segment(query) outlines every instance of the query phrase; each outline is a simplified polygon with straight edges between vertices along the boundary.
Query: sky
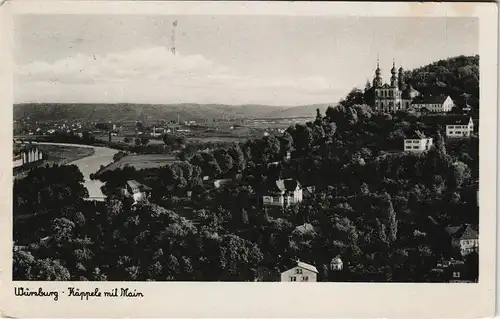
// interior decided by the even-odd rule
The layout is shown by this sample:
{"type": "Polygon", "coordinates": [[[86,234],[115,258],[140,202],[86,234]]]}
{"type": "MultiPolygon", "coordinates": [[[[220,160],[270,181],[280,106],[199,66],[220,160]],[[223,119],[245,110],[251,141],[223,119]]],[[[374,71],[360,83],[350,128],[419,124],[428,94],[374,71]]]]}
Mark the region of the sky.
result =
{"type": "Polygon", "coordinates": [[[441,59],[453,56],[478,54],[478,19],[470,18],[319,17],[261,16],[197,16],[49,15],[22,15],[14,19],[14,97],[15,103],[37,102],[117,103],[121,102],[161,104],[182,103],[259,104],[286,106],[336,102],[354,87],[363,87],[367,79],[372,80],[378,56],[384,80],[389,78],[393,59],[407,70],[441,59]],[[175,34],[175,55],[171,52],[173,31],[175,34]]]}

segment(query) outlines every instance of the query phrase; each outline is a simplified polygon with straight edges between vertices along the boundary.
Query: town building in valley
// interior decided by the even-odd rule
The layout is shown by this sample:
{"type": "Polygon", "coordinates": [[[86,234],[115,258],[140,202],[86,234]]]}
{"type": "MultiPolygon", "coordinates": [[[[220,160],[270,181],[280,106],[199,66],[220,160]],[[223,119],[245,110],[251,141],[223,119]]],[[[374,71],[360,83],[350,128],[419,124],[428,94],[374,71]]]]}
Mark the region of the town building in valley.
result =
{"type": "Polygon", "coordinates": [[[468,224],[457,226],[449,226],[445,229],[450,236],[452,246],[455,250],[459,251],[461,256],[466,256],[473,252],[478,252],[479,248],[479,236],[478,231],[473,228],[471,224],[468,224]]]}
{"type": "Polygon", "coordinates": [[[296,266],[281,273],[281,282],[316,282],[317,280],[318,271],[315,266],[299,261],[298,260],[296,266]]]}
{"type": "Polygon", "coordinates": [[[446,136],[452,138],[457,138],[470,137],[474,130],[474,124],[472,119],[473,118],[464,116],[454,120],[452,124],[446,125],[446,136]]]}
{"type": "Polygon", "coordinates": [[[133,199],[134,203],[136,203],[142,200],[147,200],[149,197],[151,192],[151,188],[138,182],[134,180],[128,180],[122,190],[122,194],[126,197],[133,199]]]}
{"type": "Polygon", "coordinates": [[[425,135],[418,131],[415,131],[414,133],[404,140],[404,151],[417,152],[421,152],[429,150],[432,147],[433,143],[433,139],[425,136],[425,135]]]}
{"type": "Polygon", "coordinates": [[[410,109],[414,111],[421,111],[425,110],[432,113],[443,113],[450,112],[453,107],[454,107],[454,103],[450,96],[444,95],[432,95],[428,96],[420,96],[415,99],[411,104],[410,109]]]}
{"type": "Polygon", "coordinates": [[[268,206],[276,206],[285,207],[302,202],[303,198],[303,193],[302,188],[299,182],[293,179],[283,179],[281,180],[277,180],[268,191],[267,195],[263,196],[263,205],[268,206]]]}

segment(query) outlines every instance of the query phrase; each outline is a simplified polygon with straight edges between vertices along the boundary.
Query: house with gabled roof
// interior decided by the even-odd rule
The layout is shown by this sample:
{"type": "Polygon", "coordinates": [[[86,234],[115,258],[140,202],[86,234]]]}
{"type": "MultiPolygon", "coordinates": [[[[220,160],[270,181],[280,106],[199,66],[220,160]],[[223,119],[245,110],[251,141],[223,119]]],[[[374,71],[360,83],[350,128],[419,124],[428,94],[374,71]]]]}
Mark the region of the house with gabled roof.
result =
{"type": "Polygon", "coordinates": [[[462,116],[461,117],[453,119],[450,123],[446,125],[446,136],[450,138],[457,138],[470,137],[474,130],[474,124],[471,116],[462,116]]]}
{"type": "Polygon", "coordinates": [[[430,112],[437,113],[450,112],[453,107],[454,107],[454,103],[450,96],[446,95],[429,95],[427,96],[420,96],[413,100],[410,107],[415,110],[421,110],[425,109],[430,112]]]}
{"type": "Polygon", "coordinates": [[[407,136],[404,141],[404,151],[416,152],[420,152],[429,150],[431,148],[433,144],[433,139],[425,136],[424,134],[419,131],[414,131],[413,133],[407,136]]]}
{"type": "Polygon", "coordinates": [[[454,249],[459,250],[461,255],[464,256],[468,255],[473,252],[477,252],[479,249],[479,235],[477,230],[473,226],[469,224],[454,226],[449,226],[445,228],[447,232],[451,238],[451,244],[454,249]]]}
{"type": "Polygon", "coordinates": [[[301,261],[297,261],[295,266],[281,273],[281,282],[316,282],[317,280],[318,271],[316,267],[310,264],[301,261]]]}
{"type": "Polygon", "coordinates": [[[221,187],[234,185],[241,180],[243,175],[241,174],[235,174],[233,177],[229,178],[218,179],[214,180],[213,184],[215,188],[221,188],[221,187]]]}
{"type": "Polygon", "coordinates": [[[267,194],[263,198],[263,206],[276,206],[285,207],[302,202],[303,198],[303,193],[302,188],[300,184],[297,180],[293,179],[281,179],[272,184],[267,191],[267,194]]]}
{"type": "Polygon", "coordinates": [[[151,192],[151,188],[134,180],[128,180],[122,189],[122,194],[126,197],[133,199],[134,203],[136,203],[142,200],[145,200],[149,198],[151,192]]]}

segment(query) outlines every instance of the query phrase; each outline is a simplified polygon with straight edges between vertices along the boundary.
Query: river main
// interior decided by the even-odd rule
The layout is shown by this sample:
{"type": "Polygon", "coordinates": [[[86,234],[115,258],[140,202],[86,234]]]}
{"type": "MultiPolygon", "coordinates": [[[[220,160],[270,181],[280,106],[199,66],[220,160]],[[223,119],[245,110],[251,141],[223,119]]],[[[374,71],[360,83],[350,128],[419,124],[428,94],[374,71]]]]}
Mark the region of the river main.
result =
{"type": "Polygon", "coordinates": [[[105,166],[113,162],[113,156],[119,151],[110,148],[76,144],[53,143],[47,142],[38,142],[37,144],[68,146],[92,148],[95,150],[94,154],[69,163],[66,165],[76,165],[82,173],[85,180],[84,185],[88,191],[90,199],[103,200],[105,197],[101,190],[103,183],[97,180],[90,180],[90,174],[96,173],[100,168],[101,164],[105,166]]]}

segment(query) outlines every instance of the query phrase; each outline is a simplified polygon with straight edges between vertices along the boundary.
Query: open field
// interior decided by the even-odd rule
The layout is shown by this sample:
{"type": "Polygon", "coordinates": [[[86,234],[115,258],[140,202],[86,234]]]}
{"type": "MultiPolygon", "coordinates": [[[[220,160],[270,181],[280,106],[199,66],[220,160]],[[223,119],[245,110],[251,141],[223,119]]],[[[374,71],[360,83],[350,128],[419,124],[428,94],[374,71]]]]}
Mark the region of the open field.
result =
{"type": "MultiPolygon", "coordinates": [[[[120,134],[116,136],[111,136],[111,142],[116,143],[125,143],[124,140],[127,136],[130,140],[130,142],[125,144],[131,145],[131,146],[135,145],[135,140],[136,138],[140,138],[139,136],[135,136],[131,134],[120,134]]],[[[109,142],[109,138],[108,134],[94,134],[91,136],[93,136],[97,139],[104,142],[109,142]]],[[[160,139],[153,139],[149,137],[148,136],[149,140],[148,144],[164,144],[162,140],[160,139]]]]}
{"type": "Polygon", "coordinates": [[[209,143],[207,142],[216,143],[235,143],[239,142],[248,138],[248,136],[245,138],[236,136],[230,137],[232,136],[225,136],[227,137],[221,136],[208,136],[206,137],[190,137],[187,139],[189,142],[198,143],[209,143]]]}
{"type": "Polygon", "coordinates": [[[167,165],[172,163],[179,162],[179,161],[175,156],[166,154],[148,154],[144,155],[129,155],[123,158],[118,161],[111,164],[101,171],[101,173],[106,171],[113,170],[130,166],[135,167],[137,170],[142,169],[155,168],[167,165]]]}

